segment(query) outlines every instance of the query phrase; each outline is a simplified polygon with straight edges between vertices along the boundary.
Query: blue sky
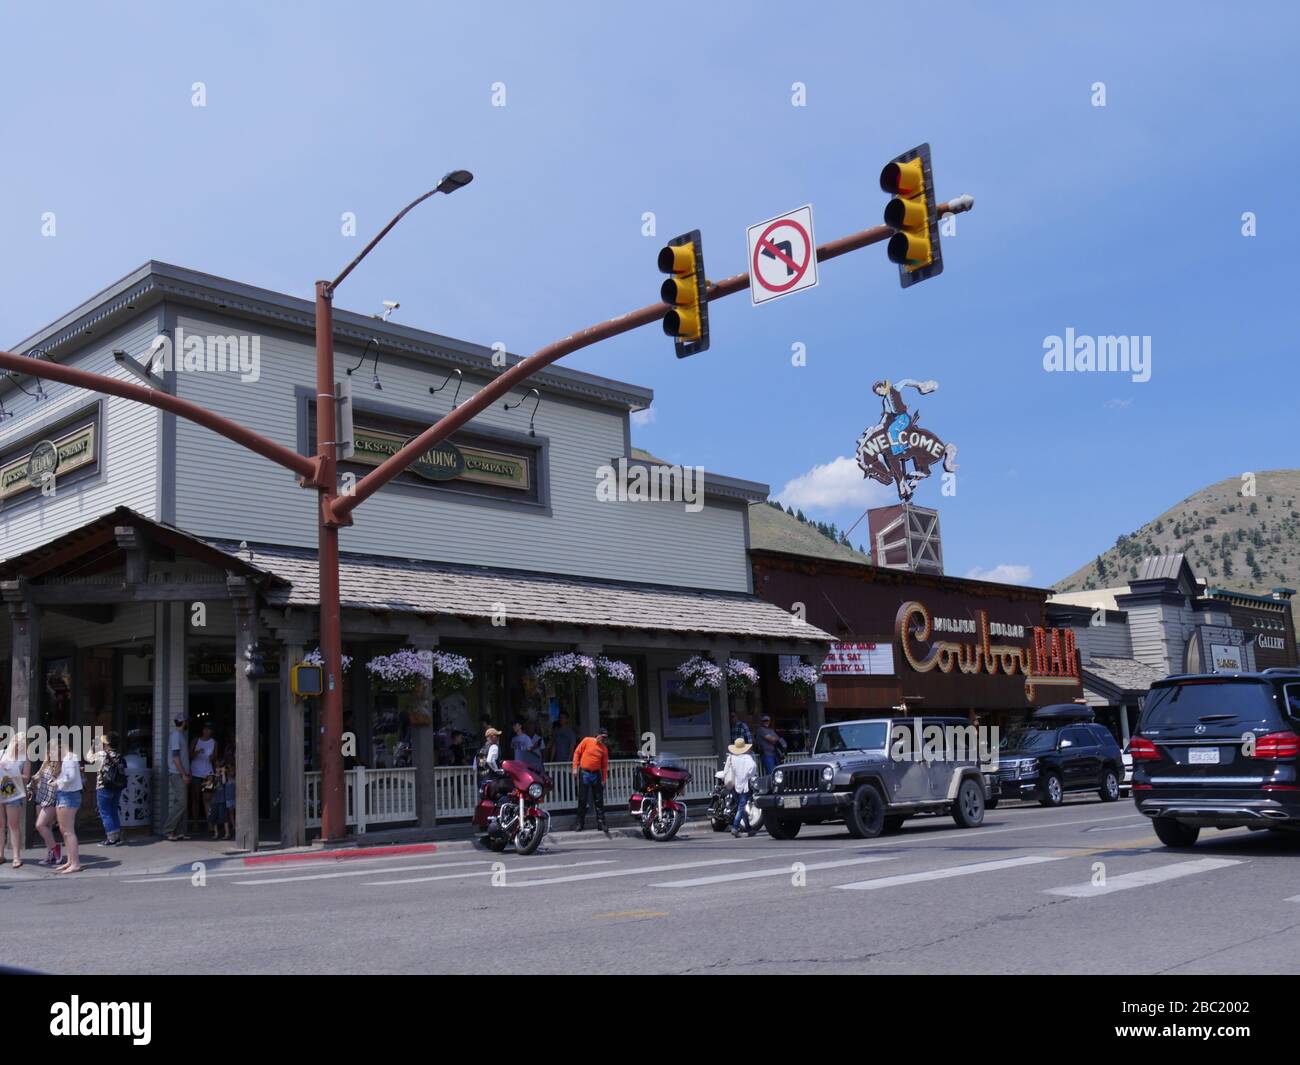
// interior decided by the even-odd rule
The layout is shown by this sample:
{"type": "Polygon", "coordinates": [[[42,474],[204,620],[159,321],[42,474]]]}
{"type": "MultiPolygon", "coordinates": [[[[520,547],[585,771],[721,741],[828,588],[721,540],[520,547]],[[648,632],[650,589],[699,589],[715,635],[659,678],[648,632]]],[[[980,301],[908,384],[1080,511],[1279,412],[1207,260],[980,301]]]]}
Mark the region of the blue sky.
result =
{"type": "MultiPolygon", "coordinates": [[[[879,245],[823,265],[819,287],[755,309],[743,293],[712,305],[713,349],[680,363],[658,330],[641,330],[571,357],[569,365],[653,387],[656,412],[633,439],[660,456],[783,487],[846,455],[879,411],[869,385],[879,377],[936,378],[941,390],[920,401],[925,424],[960,447],[957,495],[943,499],[932,481],[916,499],[940,507],[949,572],[1002,571],[1050,584],[1195,488],[1246,471],[1295,466],[1296,312],[1297,10],[1295,4],[691,4],[672,16],[663,5],[490,3],[4,5],[0,10],[1,68],[0,343],[12,344],[151,257],[306,296],[317,276],[334,275],[390,213],[454,166],[475,171],[473,186],[413,213],[340,291],[339,305],[366,312],[400,299],[399,321],[522,353],[657,298],[656,251],[664,238],[700,227],[712,278],[744,270],[746,226],[810,202],[820,242],[879,223],[885,199],[876,182],[883,162],[924,139],[932,143],[939,197],[972,193],[977,206],[944,242],[945,274],[904,292],[879,245]],[[1065,333],[1151,336],[1152,380],[1136,384],[1123,374],[1044,373],[1043,339],[1065,333]],[[340,236],[342,212],[357,212],[359,237],[340,236]],[[40,234],[45,211],[56,213],[57,237],[40,234]],[[657,237],[641,235],[644,212],[655,212],[657,237]],[[793,83],[806,84],[806,107],[791,106],[793,83]],[[1243,212],[1256,214],[1257,236],[1242,236],[1243,212]],[[190,105],[196,81],[206,83],[207,106],[190,105]],[[791,366],[792,344],[805,344],[807,366],[791,366]],[[1106,107],[1092,106],[1095,82],[1105,83],[1106,107]],[[506,107],[491,105],[496,82],[505,83],[506,107]]],[[[823,500],[808,513],[847,526],[866,506],[858,484],[820,472],[810,479],[823,500]]]]}

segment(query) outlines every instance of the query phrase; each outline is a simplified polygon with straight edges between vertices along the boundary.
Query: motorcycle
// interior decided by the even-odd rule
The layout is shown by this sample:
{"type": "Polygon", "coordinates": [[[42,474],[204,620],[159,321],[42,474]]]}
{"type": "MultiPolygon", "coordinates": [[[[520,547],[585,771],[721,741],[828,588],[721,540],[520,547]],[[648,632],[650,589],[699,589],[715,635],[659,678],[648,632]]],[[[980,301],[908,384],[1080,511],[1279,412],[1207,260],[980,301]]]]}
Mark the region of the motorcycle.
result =
{"type": "Polygon", "coordinates": [[[691,780],[690,773],[669,755],[654,758],[644,757],[634,773],[634,791],[629,801],[629,813],[640,822],[642,834],[646,839],[660,842],[672,840],[686,820],[687,808],[684,803],[677,801],[676,796],[683,792],[691,780]]]}
{"type": "MultiPolygon", "coordinates": [[[[711,796],[708,815],[714,832],[728,831],[731,827],[736,814],[736,792],[724,784],[725,771],[721,770],[715,773],[716,783],[711,796]]],[[[751,786],[751,801],[748,807],[748,817],[751,829],[757,831],[762,825],[763,811],[753,804],[752,797],[756,792],[758,778],[754,778],[754,782],[751,786]]]]}
{"type": "Polygon", "coordinates": [[[510,784],[502,789],[500,778],[490,778],[484,781],[471,824],[483,831],[485,845],[494,852],[502,852],[512,841],[520,855],[529,855],[535,852],[549,829],[550,815],[539,804],[551,785],[551,780],[545,772],[522,761],[507,760],[501,766],[510,784]]]}

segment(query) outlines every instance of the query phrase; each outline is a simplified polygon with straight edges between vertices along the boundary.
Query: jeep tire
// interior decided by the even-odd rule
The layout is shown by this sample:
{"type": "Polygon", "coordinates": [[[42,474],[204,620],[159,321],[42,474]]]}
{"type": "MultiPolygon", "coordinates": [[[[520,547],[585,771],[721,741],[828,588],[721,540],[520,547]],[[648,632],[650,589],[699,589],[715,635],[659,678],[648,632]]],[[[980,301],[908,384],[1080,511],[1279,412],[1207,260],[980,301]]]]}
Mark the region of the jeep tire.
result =
{"type": "Polygon", "coordinates": [[[874,838],[881,834],[885,826],[885,805],[882,795],[875,785],[869,783],[858,786],[854,792],[847,811],[846,822],[850,835],[857,839],[874,838]]]}
{"type": "Polygon", "coordinates": [[[980,782],[968,777],[959,786],[957,795],[952,807],[952,818],[960,829],[977,827],[983,822],[986,805],[983,788],[980,782]]]}
{"type": "Polygon", "coordinates": [[[802,826],[802,822],[794,819],[783,819],[774,812],[769,812],[763,819],[763,825],[774,840],[792,840],[797,836],[802,826]]]}

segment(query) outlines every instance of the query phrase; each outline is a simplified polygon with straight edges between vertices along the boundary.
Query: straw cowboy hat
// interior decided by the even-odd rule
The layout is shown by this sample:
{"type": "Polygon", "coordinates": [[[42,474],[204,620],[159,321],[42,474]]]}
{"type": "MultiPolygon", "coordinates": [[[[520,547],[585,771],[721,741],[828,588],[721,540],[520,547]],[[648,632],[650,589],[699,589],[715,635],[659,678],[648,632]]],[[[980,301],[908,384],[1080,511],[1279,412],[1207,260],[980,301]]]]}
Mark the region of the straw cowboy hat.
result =
{"type": "Polygon", "coordinates": [[[752,744],[738,737],[727,749],[731,753],[735,755],[741,755],[748,752],[751,748],[752,744]]]}

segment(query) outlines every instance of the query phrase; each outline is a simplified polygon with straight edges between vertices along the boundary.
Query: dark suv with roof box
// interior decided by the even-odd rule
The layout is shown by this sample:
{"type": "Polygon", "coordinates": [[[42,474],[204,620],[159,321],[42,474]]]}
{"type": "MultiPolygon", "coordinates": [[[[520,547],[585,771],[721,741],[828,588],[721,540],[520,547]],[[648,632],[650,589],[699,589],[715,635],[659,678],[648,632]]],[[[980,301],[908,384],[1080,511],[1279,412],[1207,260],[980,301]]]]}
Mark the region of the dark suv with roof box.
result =
{"type": "Polygon", "coordinates": [[[1158,838],[1169,847],[1193,846],[1202,827],[1300,831],[1300,669],[1269,669],[1259,673],[1178,675],[1153,684],[1147,696],[1138,729],[1129,746],[1133,761],[1133,795],[1138,811],[1151,818],[1158,838]]]}

